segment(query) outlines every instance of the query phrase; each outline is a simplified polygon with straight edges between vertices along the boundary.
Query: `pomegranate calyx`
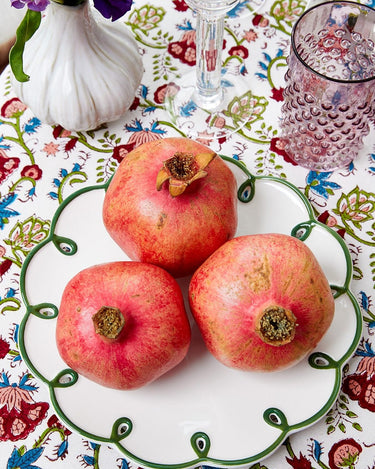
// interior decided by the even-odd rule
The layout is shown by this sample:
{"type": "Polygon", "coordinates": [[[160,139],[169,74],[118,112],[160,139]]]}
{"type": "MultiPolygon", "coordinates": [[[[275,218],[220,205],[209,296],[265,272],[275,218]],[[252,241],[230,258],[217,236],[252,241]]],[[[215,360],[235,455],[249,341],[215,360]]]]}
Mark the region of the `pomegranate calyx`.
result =
{"type": "Polygon", "coordinates": [[[172,196],[175,197],[183,193],[189,184],[196,180],[205,177],[208,173],[204,170],[217,154],[213,152],[205,152],[194,155],[190,153],[176,152],[172,157],[164,161],[162,169],[159,172],[157,176],[156,187],[158,191],[161,190],[163,184],[167,181],[169,181],[169,191],[172,196]]]}
{"type": "Polygon", "coordinates": [[[256,322],[256,326],[255,330],[261,339],[266,343],[275,346],[280,346],[289,343],[294,339],[296,326],[297,326],[295,315],[289,310],[287,310],[279,306],[269,306],[260,314],[256,322]]]}
{"type": "Polygon", "coordinates": [[[119,308],[113,307],[103,306],[93,315],[92,319],[94,326],[95,332],[104,338],[104,339],[115,340],[118,338],[125,324],[125,319],[122,313],[119,308]]]}

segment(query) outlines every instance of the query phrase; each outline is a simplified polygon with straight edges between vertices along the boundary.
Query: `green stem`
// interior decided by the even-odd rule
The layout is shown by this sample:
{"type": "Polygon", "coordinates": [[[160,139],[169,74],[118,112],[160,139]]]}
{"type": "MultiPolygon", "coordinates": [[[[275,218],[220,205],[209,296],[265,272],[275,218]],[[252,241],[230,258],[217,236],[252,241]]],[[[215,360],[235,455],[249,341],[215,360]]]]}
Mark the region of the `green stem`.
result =
{"type": "Polygon", "coordinates": [[[5,122],[3,121],[0,122],[6,123],[14,128],[17,134],[18,138],[9,136],[3,136],[3,140],[6,140],[14,142],[20,145],[25,151],[29,157],[31,164],[35,164],[35,159],[31,151],[26,145],[23,139],[22,132],[20,129],[19,122],[19,117],[17,117],[17,122],[18,123],[14,124],[8,121],[5,122]]]}
{"type": "Polygon", "coordinates": [[[99,459],[100,445],[96,445],[94,449],[94,466],[93,464],[94,469],[99,469],[99,459]]]}
{"type": "MultiPolygon", "coordinates": [[[[154,49],[158,49],[163,50],[161,49],[165,49],[168,47],[165,45],[161,45],[159,46],[154,43],[149,43],[141,38],[141,36],[137,33],[136,33],[133,28],[133,31],[136,41],[142,44],[147,47],[154,49]]],[[[129,26],[133,26],[131,24],[127,23],[129,26]]]]}
{"type": "MultiPolygon", "coordinates": [[[[78,140],[78,142],[82,144],[87,147],[87,148],[96,152],[108,153],[112,153],[113,151],[113,149],[105,149],[96,147],[88,142],[86,137],[85,136],[85,135],[80,132],[77,132],[78,140]]],[[[76,136],[75,135],[71,135],[70,138],[76,138],[76,136]]]]}
{"type": "Polygon", "coordinates": [[[244,40],[238,41],[238,40],[236,36],[230,28],[226,27],[224,29],[226,33],[230,35],[235,42],[237,46],[238,45],[242,43],[241,42],[244,40]]]}
{"type": "Polygon", "coordinates": [[[22,177],[15,182],[15,183],[10,186],[9,191],[10,192],[15,192],[16,189],[18,185],[19,185],[24,181],[29,181],[32,185],[34,187],[36,186],[36,182],[33,178],[27,177],[22,177]]]}
{"type": "MultiPolygon", "coordinates": [[[[5,299],[0,300],[0,314],[4,314],[5,312],[12,311],[17,311],[19,310],[21,305],[21,301],[15,298],[3,298],[5,299]]],[[[7,352],[12,356],[18,356],[19,354],[18,352],[14,351],[15,352],[11,351],[7,352]]]]}
{"type": "Polygon", "coordinates": [[[335,225],[335,229],[340,230],[345,230],[346,234],[347,234],[353,238],[357,241],[368,246],[374,247],[375,245],[375,239],[373,242],[364,240],[365,239],[361,238],[355,234],[355,232],[351,230],[344,226],[339,225],[335,225]]]}
{"type": "Polygon", "coordinates": [[[287,66],[286,61],[286,57],[282,56],[283,57],[277,57],[271,60],[271,61],[269,64],[267,71],[267,78],[271,88],[275,88],[274,82],[273,81],[271,77],[272,67],[278,62],[282,60],[285,61],[285,64],[281,64],[278,66],[287,66]]]}
{"type": "Polygon", "coordinates": [[[71,185],[76,182],[81,183],[87,181],[87,176],[84,172],[78,171],[67,174],[62,180],[58,188],[58,201],[60,205],[63,201],[63,189],[69,181],[71,185]],[[83,178],[81,179],[80,179],[76,176],[80,176],[83,178]]]}
{"type": "Polygon", "coordinates": [[[329,467],[320,460],[319,459],[318,464],[322,469],[330,469],[329,467]]]}
{"type": "Polygon", "coordinates": [[[12,251],[16,257],[14,258],[7,256],[3,256],[3,259],[11,261],[14,264],[18,267],[21,268],[23,263],[22,262],[18,256],[12,251]]]}
{"type": "Polygon", "coordinates": [[[271,142],[271,140],[262,140],[254,138],[249,136],[244,133],[243,129],[238,129],[237,132],[239,134],[243,137],[250,141],[254,143],[261,144],[270,144],[271,142]]]}
{"type": "Polygon", "coordinates": [[[232,60],[236,60],[242,64],[243,62],[242,58],[239,58],[241,57],[234,55],[236,56],[229,56],[223,63],[223,67],[224,67],[232,60]]]}
{"type": "Polygon", "coordinates": [[[177,131],[181,136],[186,137],[186,134],[185,134],[177,127],[170,122],[166,121],[161,121],[159,120],[158,122],[159,124],[167,126],[177,131]]]}
{"type": "Polygon", "coordinates": [[[292,448],[290,443],[290,439],[288,437],[284,442],[283,444],[285,447],[287,451],[289,456],[292,458],[296,457],[295,456],[295,454],[292,448]]]}
{"type": "Polygon", "coordinates": [[[375,319],[375,315],[369,311],[365,312],[371,317],[364,316],[363,319],[365,322],[369,323],[374,321],[375,319]]]}
{"type": "MultiPolygon", "coordinates": [[[[305,187],[304,194],[308,200],[309,198],[309,194],[311,186],[312,185],[308,185],[305,187]]],[[[318,217],[320,214],[320,212],[311,204],[315,217],[318,217]]]]}
{"type": "Polygon", "coordinates": [[[37,439],[32,448],[36,448],[42,446],[43,443],[47,441],[51,433],[57,432],[60,434],[61,440],[62,441],[64,441],[65,437],[64,431],[62,428],[54,427],[49,427],[45,430],[44,430],[40,437],[37,439]]]}
{"type": "Polygon", "coordinates": [[[291,36],[291,32],[286,30],[284,27],[279,24],[277,26],[275,25],[270,25],[271,27],[284,33],[288,35],[289,36],[291,36]]]}
{"type": "Polygon", "coordinates": [[[146,108],[148,107],[152,107],[156,109],[164,110],[164,107],[160,105],[159,106],[157,105],[153,102],[147,99],[144,99],[144,102],[147,104],[140,104],[140,107],[146,108]]]}

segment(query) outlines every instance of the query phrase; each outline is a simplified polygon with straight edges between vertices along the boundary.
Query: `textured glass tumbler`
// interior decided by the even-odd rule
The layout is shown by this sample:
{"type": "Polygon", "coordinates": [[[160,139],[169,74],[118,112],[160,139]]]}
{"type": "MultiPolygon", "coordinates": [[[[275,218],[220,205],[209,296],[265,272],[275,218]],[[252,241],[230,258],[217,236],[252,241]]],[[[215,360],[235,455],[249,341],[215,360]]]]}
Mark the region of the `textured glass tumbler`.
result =
{"type": "Polygon", "coordinates": [[[333,170],[347,165],[356,157],[363,144],[363,139],[370,131],[369,123],[374,117],[375,109],[373,103],[375,95],[375,9],[352,2],[334,1],[316,5],[304,13],[296,23],[292,31],[291,48],[289,57],[281,119],[282,139],[285,144],[285,149],[290,158],[303,167],[319,171],[333,170]]]}

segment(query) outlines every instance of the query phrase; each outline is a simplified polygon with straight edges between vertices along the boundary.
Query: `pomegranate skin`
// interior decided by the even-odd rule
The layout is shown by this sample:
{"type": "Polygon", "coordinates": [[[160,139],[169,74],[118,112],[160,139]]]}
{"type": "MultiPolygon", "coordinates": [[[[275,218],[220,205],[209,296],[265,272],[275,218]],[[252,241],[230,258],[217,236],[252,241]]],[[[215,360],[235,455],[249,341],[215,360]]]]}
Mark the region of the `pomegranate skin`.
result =
{"type": "Polygon", "coordinates": [[[301,241],[291,236],[280,234],[261,234],[237,237],[224,244],[197,269],[192,278],[189,288],[189,299],[191,310],[209,351],[226,366],[243,370],[262,371],[275,371],[285,369],[296,364],[315,348],[331,324],[334,313],[334,298],[327,280],[318,262],[310,249],[301,241]],[[259,332],[259,319],[267,309],[275,306],[292,312],[296,320],[294,335],[288,343],[275,345],[265,342],[259,332]]]}
{"type": "Polygon", "coordinates": [[[104,386],[116,389],[128,390],[139,388],[156,379],[179,364],[187,353],[191,338],[190,327],[185,309],[181,291],[175,279],[167,272],[156,266],[134,262],[121,261],[92,266],[80,272],[70,280],[64,290],[57,320],[56,333],[56,340],[59,353],[68,366],[89,379],[104,386]],[[125,325],[116,339],[109,339],[95,332],[93,317],[102,306],[118,307],[125,319],[125,325]]]}
{"type": "Polygon", "coordinates": [[[204,169],[207,173],[206,177],[193,181],[182,194],[176,197],[171,196],[168,189],[168,183],[163,184],[160,191],[156,189],[157,176],[164,162],[179,152],[195,155],[210,151],[206,146],[186,138],[166,138],[141,145],[128,154],[120,164],[107,190],[103,206],[103,222],[109,234],[114,240],[132,260],[150,263],[160,266],[176,277],[180,277],[192,274],[201,263],[221,245],[234,236],[237,226],[237,184],[233,174],[225,162],[218,155],[204,169]]]}

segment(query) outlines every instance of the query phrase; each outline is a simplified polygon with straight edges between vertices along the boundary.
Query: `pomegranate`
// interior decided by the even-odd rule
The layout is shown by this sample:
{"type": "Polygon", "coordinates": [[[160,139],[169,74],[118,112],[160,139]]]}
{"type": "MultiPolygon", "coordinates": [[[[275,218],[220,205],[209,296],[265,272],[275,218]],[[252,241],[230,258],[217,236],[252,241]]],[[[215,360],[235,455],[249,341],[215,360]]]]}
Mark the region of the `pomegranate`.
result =
{"type": "Polygon", "coordinates": [[[208,349],[220,361],[227,366],[243,370],[266,371],[276,371],[292,366],[308,354],[319,342],[331,323],[334,313],[334,298],[327,280],[312,251],[301,241],[291,236],[280,234],[260,234],[236,237],[222,246],[201,265],[193,275],[189,288],[189,298],[191,309],[208,349]]]}
{"type": "Polygon", "coordinates": [[[167,138],[143,144],[129,153],[119,166],[107,190],[103,206],[103,220],[108,233],[132,260],[151,263],[164,268],[176,277],[189,275],[211,254],[220,246],[234,236],[237,226],[237,190],[235,177],[225,162],[211,150],[203,145],[186,138],[167,138]]]}
{"type": "Polygon", "coordinates": [[[80,272],[70,280],[64,290],[57,320],[56,339],[58,350],[63,360],[76,372],[102,385],[117,389],[136,389],[156,379],[180,363],[186,355],[190,342],[190,325],[186,314],[182,293],[176,281],[169,273],[154,265],[125,261],[120,261],[93,266],[80,272]]]}

